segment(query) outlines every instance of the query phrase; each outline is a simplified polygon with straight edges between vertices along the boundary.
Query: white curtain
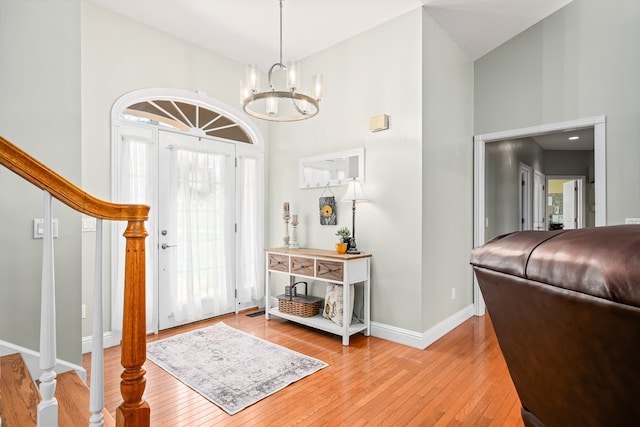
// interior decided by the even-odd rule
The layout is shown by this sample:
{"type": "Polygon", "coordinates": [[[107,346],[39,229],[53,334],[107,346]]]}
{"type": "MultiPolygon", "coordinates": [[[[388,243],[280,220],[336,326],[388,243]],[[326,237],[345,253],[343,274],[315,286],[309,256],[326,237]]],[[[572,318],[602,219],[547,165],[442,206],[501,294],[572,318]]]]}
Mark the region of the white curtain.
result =
{"type": "Polygon", "coordinates": [[[238,164],[238,193],[239,201],[238,258],[238,274],[237,281],[238,303],[244,306],[255,305],[260,305],[264,294],[263,283],[263,245],[261,235],[263,227],[263,217],[260,178],[259,160],[257,158],[241,155],[238,164]]]}
{"type": "Polygon", "coordinates": [[[176,147],[171,152],[171,194],[176,206],[172,213],[171,223],[175,224],[177,233],[175,265],[172,270],[176,286],[171,286],[171,302],[175,320],[179,322],[197,320],[207,313],[219,313],[228,307],[228,300],[234,296],[229,295],[230,277],[228,266],[229,258],[226,248],[231,237],[227,235],[225,226],[233,218],[227,218],[225,200],[228,191],[233,191],[233,182],[227,182],[225,166],[226,155],[195,151],[176,147]]]}
{"type": "MultiPolygon", "coordinates": [[[[153,181],[155,158],[155,148],[151,139],[138,136],[122,135],[119,152],[120,156],[119,163],[120,171],[118,183],[117,202],[153,205],[155,186],[153,181]]],[[[127,222],[119,222],[114,225],[117,236],[116,252],[117,256],[116,279],[112,288],[112,297],[111,330],[120,336],[122,329],[123,306],[124,300],[124,272],[126,239],[122,236],[127,226],[127,222]]],[[[155,244],[154,238],[155,234],[152,229],[154,222],[154,212],[152,208],[149,215],[149,221],[145,222],[145,228],[149,234],[145,241],[146,269],[146,320],[147,332],[155,329],[153,320],[154,316],[154,261],[153,257],[155,244]]]]}

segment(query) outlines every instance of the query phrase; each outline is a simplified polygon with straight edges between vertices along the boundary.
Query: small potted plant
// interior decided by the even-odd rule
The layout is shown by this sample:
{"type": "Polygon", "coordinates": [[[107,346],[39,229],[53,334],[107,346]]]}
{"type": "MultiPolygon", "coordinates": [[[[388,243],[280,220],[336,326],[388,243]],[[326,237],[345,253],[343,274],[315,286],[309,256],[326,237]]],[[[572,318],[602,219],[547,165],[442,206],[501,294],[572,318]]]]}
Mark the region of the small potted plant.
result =
{"type": "Polygon", "coordinates": [[[350,239],[351,234],[349,229],[346,227],[341,227],[336,233],[337,236],[339,236],[339,243],[336,243],[336,251],[341,254],[346,253],[350,239]]]}

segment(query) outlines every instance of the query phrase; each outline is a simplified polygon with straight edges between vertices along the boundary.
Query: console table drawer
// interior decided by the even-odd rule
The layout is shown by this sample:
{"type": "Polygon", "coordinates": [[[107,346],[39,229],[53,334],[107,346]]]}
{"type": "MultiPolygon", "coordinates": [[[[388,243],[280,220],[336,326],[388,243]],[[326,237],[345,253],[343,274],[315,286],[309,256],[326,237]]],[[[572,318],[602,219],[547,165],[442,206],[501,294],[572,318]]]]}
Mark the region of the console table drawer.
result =
{"type": "Polygon", "coordinates": [[[343,281],[343,262],[337,262],[321,260],[317,260],[316,271],[316,277],[326,279],[338,281],[343,281]]]}
{"type": "Polygon", "coordinates": [[[268,261],[269,266],[267,267],[271,270],[279,271],[284,272],[289,272],[289,257],[286,255],[273,254],[269,254],[268,261]]]}
{"type": "Polygon", "coordinates": [[[292,274],[296,274],[310,276],[314,276],[314,259],[309,258],[295,257],[292,256],[291,259],[290,271],[292,274]]]}

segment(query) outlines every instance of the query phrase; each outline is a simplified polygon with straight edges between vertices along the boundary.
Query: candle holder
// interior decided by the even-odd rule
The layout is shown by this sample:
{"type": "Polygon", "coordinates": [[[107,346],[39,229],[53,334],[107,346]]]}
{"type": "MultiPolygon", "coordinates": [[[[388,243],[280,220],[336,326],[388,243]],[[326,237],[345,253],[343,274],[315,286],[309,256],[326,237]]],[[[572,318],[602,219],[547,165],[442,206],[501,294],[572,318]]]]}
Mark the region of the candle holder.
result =
{"type": "Polygon", "coordinates": [[[290,216],[288,212],[283,213],[284,227],[284,235],[283,239],[285,247],[288,247],[290,239],[289,234],[289,228],[288,223],[289,225],[290,216]]]}
{"type": "Polygon", "coordinates": [[[299,247],[297,240],[297,226],[299,223],[298,219],[298,215],[294,215],[293,214],[291,223],[292,225],[292,233],[291,240],[289,246],[289,248],[294,249],[300,248],[299,247]]]}

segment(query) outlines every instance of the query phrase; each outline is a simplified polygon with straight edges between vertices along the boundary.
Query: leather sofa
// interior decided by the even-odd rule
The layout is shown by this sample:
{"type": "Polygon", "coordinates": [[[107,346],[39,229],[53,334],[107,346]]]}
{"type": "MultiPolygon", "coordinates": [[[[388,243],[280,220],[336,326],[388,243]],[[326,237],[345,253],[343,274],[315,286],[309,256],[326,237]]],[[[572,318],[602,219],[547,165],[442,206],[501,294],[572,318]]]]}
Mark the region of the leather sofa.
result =
{"type": "Polygon", "coordinates": [[[640,225],[620,225],[576,230],[516,232],[498,237],[471,251],[471,262],[476,276],[503,355],[522,405],[521,412],[525,426],[623,426],[640,425],[640,225]]]}

